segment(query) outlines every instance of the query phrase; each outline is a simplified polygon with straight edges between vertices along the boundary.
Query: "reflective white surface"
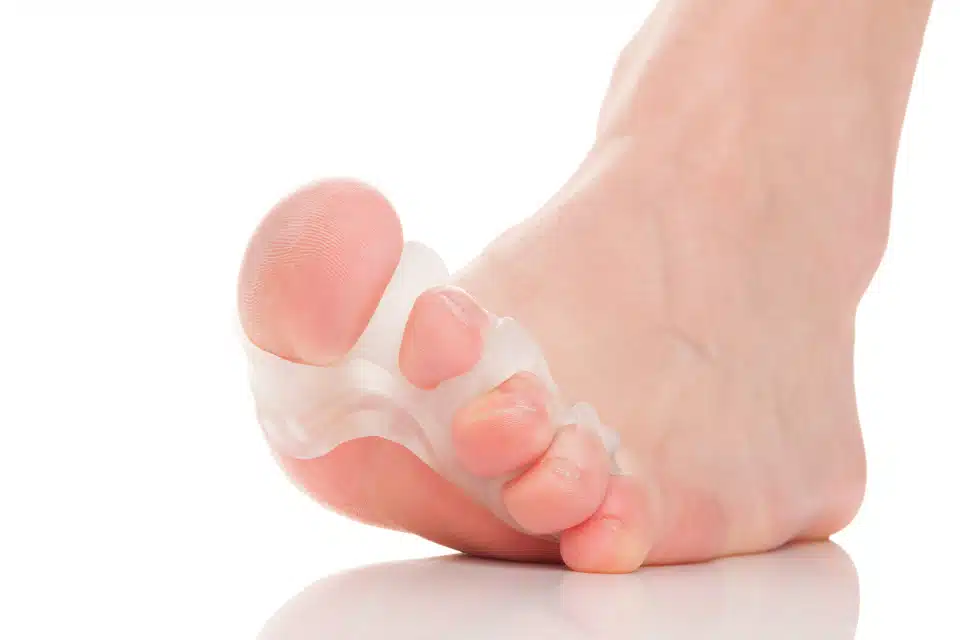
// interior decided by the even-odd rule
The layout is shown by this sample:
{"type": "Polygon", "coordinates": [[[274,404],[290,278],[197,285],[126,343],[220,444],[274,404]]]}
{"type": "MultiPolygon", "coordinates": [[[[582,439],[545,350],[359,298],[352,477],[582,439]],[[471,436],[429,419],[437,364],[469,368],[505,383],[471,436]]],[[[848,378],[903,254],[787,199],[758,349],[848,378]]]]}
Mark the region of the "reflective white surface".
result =
{"type": "Polygon", "coordinates": [[[621,639],[693,640],[707,638],[722,640],[782,639],[852,640],[857,627],[859,591],[856,568],[842,549],[833,543],[796,546],[768,554],[731,558],[704,564],[647,569],[629,576],[603,576],[576,574],[553,567],[516,565],[452,556],[370,566],[340,573],[320,580],[290,600],[267,622],[258,640],[319,640],[328,638],[416,640],[487,638],[510,640],[548,638],[552,640],[621,639]]]}

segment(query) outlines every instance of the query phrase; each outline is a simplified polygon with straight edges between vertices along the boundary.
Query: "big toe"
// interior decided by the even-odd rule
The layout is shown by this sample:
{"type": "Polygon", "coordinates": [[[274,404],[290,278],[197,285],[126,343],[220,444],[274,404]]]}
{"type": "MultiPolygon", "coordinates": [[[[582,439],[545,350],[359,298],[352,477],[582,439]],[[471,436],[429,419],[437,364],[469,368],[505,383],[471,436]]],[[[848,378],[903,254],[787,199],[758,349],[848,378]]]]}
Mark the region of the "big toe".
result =
{"type": "Polygon", "coordinates": [[[387,200],[371,187],[348,180],[329,180],[302,188],[278,204],[264,219],[250,241],[241,268],[238,297],[241,325],[251,340],[261,348],[292,361],[316,365],[329,364],[350,350],[367,325],[399,261],[403,242],[399,220],[387,200]]]}

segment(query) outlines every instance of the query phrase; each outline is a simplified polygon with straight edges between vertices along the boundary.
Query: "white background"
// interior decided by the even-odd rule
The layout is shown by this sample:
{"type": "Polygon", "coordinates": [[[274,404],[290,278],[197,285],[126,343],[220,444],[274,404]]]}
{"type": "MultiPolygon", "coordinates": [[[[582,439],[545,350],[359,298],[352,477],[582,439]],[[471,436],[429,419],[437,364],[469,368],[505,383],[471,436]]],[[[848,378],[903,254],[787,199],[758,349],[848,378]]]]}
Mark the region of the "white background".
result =
{"type": "MultiPolygon", "coordinates": [[[[235,275],[246,239],[264,212],[288,191],[319,176],[359,176],[381,188],[400,211],[407,235],[433,245],[457,268],[509,224],[532,212],[560,185],[587,147],[612,62],[651,6],[649,2],[486,3],[473,15],[425,13],[431,3],[349,3],[356,16],[336,15],[338,3],[232,4],[233,16],[210,3],[12,2],[0,19],[0,638],[252,638],[282,604],[312,582],[353,567],[446,552],[416,538],[357,525],[322,510],[288,484],[267,453],[252,415],[233,318],[235,275]]],[[[890,250],[860,310],[856,377],[870,465],[868,496],[858,521],[835,538],[857,566],[861,601],[858,638],[959,637],[956,617],[960,419],[960,160],[960,2],[941,0],[935,6],[902,141],[890,250]]],[[[509,637],[508,630],[482,631],[502,604],[473,592],[446,592],[447,599],[481,598],[472,636],[451,622],[442,635],[420,635],[403,614],[374,615],[407,587],[400,576],[374,574],[373,582],[319,616],[295,637],[509,637]],[[366,616],[369,635],[329,634],[321,627],[335,617],[366,616]]],[[[549,637],[591,637],[552,607],[547,615],[521,591],[516,597],[554,626],[549,637]]],[[[583,602],[609,589],[631,602],[633,582],[573,583],[583,602]]],[[[802,611],[811,596],[766,586],[765,596],[802,611]]],[[[662,632],[690,612],[668,607],[648,611],[662,632]]],[[[735,637],[791,637],[772,620],[746,634],[735,637]]],[[[811,628],[805,637],[851,637],[850,632],[811,628]]],[[[669,599],[700,607],[695,588],[669,599]]],[[[513,584],[512,569],[501,568],[492,583],[513,584]]],[[[726,623],[747,614],[731,599],[726,623]]],[[[772,575],[790,574],[775,562],[772,575]]]]}

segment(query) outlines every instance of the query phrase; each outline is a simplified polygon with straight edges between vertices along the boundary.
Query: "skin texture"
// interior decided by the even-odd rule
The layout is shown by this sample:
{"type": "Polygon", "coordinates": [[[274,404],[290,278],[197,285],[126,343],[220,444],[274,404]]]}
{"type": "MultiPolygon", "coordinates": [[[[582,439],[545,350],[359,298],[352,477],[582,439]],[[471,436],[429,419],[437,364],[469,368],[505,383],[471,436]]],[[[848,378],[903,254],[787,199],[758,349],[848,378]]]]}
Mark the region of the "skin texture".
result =
{"type": "MultiPolygon", "coordinates": [[[[415,305],[401,346],[400,368],[412,383],[427,389],[470,368],[480,355],[485,311],[515,317],[539,339],[559,386],[571,397],[588,399],[622,435],[632,475],[611,478],[602,446],[594,435],[573,425],[553,437],[537,379],[523,373],[460,409],[451,428],[462,465],[481,477],[527,469],[504,488],[503,501],[513,517],[532,533],[562,532],[557,542],[513,531],[401,448],[376,438],[349,442],[320,460],[280,459],[291,479],[322,503],[363,522],[412,532],[467,553],[520,560],[561,561],[580,571],[627,572],[645,563],[687,562],[778,547],[791,540],[825,538],[853,519],[865,489],[865,462],[853,386],[852,356],[856,308],[885,248],[896,145],[930,3],[916,0],[848,0],[827,5],[797,1],[724,3],[691,0],[662,3],[620,57],[599,120],[596,144],[570,180],[544,208],[499,238],[456,278],[459,287],[427,291],[415,305]]],[[[396,215],[382,195],[357,182],[340,180],[311,184],[271,210],[252,238],[240,273],[239,310],[244,329],[258,346],[290,360],[324,365],[345,353],[362,332],[399,258],[403,235],[396,215]]]]}

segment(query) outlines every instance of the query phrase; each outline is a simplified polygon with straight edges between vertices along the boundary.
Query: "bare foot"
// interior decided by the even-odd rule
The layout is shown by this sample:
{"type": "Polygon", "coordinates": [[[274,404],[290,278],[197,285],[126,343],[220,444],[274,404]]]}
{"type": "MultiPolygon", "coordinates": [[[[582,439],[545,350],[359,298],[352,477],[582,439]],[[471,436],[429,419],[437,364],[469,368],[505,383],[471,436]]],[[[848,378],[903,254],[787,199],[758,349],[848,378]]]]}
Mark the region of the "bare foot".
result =
{"type": "MultiPolygon", "coordinates": [[[[641,564],[683,562],[775,548],[791,540],[823,538],[845,526],[858,510],[865,484],[865,464],[853,386],[852,355],[856,306],[884,250],[901,105],[893,96],[888,119],[877,114],[877,96],[841,85],[840,72],[822,72],[831,61],[802,58],[803,41],[795,58],[776,55],[786,35],[753,29],[742,14],[730,18],[737,35],[691,42],[684,34],[711,32],[696,20],[718,20],[707,10],[674,17],[662,6],[622,56],[604,109],[596,145],[567,185],[539,213],[499,238],[457,278],[462,287],[425,293],[414,308],[401,351],[400,367],[411,382],[426,388],[468,369],[479,355],[483,321],[474,304],[516,318],[536,336],[562,390],[594,404],[636,459],[633,476],[608,477],[603,449],[593,434],[572,427],[552,440],[536,378],[521,374],[460,410],[452,426],[462,464],[476,474],[490,476],[530,467],[503,490],[510,515],[532,533],[562,532],[559,543],[517,533],[401,448],[376,438],[353,441],[316,460],[281,459],[290,476],[319,501],[366,523],[406,530],[465,552],[521,560],[563,561],[575,570],[629,572],[641,564]]],[[[302,189],[272,210],[250,243],[240,278],[240,314],[252,341],[281,357],[322,366],[347,352],[364,328],[401,255],[401,225],[385,198],[359,183],[332,180],[302,189]]]]}

